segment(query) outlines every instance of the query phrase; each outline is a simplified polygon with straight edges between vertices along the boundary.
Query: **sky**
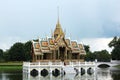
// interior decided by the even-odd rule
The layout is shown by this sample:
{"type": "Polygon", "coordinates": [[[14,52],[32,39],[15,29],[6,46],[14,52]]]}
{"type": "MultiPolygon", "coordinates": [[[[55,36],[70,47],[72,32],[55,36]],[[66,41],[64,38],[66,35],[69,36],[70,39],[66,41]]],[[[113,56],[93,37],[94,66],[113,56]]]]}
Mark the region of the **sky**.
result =
{"type": "Polygon", "coordinates": [[[47,36],[51,36],[51,32],[53,32],[55,28],[58,18],[58,5],[59,7],[59,17],[61,25],[63,29],[66,33],[66,37],[70,37],[72,41],[73,40],[77,40],[79,42],[77,43],[82,43],[90,46],[91,51],[94,51],[106,49],[110,52],[112,50],[108,47],[108,43],[112,40],[114,36],[120,36],[120,0],[0,0],[0,48],[4,50],[9,49],[14,43],[19,42],[25,42],[29,40],[40,38],[44,38],[47,36]]]}

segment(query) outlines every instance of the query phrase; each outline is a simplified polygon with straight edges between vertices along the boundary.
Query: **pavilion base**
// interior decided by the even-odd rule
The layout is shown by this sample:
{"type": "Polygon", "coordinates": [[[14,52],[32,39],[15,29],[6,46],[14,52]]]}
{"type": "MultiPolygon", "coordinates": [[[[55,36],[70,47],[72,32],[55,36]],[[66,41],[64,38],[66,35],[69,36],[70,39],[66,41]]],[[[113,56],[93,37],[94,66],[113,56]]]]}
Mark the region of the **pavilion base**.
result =
{"type": "Polygon", "coordinates": [[[35,72],[35,74],[38,73],[36,76],[38,75],[41,76],[47,76],[48,74],[52,74],[54,77],[54,73],[56,76],[70,74],[77,74],[75,75],[80,74],[84,74],[82,75],[86,74],[90,74],[88,73],[94,74],[95,72],[96,67],[95,62],[81,62],[77,61],[71,62],[72,61],[65,63],[60,61],[56,61],[52,62],[50,61],[46,61],[48,62],[23,62],[23,73],[26,73],[31,74],[35,72]]]}

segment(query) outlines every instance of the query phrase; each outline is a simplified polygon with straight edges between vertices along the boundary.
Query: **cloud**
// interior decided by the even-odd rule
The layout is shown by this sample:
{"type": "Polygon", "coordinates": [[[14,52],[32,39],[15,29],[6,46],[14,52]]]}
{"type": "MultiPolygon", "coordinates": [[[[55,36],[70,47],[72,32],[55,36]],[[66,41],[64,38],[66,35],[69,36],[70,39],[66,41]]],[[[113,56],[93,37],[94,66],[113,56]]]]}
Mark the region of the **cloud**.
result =
{"type": "Polygon", "coordinates": [[[46,0],[43,1],[39,0],[34,1],[30,0],[7,0],[7,2],[3,0],[1,0],[0,3],[0,35],[9,36],[19,36],[27,38],[28,37],[33,38],[35,35],[35,37],[39,35],[40,37],[45,34],[49,34],[49,30],[54,28],[56,24],[57,18],[57,6],[60,6],[60,22],[63,28],[64,29],[68,29],[66,30],[69,34],[70,33],[72,32],[73,38],[77,38],[75,36],[83,38],[87,38],[104,37],[111,37],[120,35],[120,10],[120,1],[118,0],[74,0],[57,0],[47,1],[47,3],[46,4],[46,0]]]}
{"type": "Polygon", "coordinates": [[[105,49],[110,52],[111,52],[112,49],[108,47],[109,42],[113,39],[111,38],[89,38],[85,39],[82,39],[81,42],[86,45],[89,45],[90,46],[90,50],[93,52],[96,51],[100,51],[105,49]]]}
{"type": "Polygon", "coordinates": [[[0,49],[3,49],[4,51],[10,49],[10,48],[14,43],[19,42],[26,42],[26,40],[24,40],[19,37],[1,37],[0,45],[0,49]]]}
{"type": "Polygon", "coordinates": [[[66,29],[67,35],[71,37],[73,39],[80,38],[78,37],[83,38],[82,41],[86,44],[90,44],[91,48],[92,51],[104,49],[104,48],[109,50],[107,44],[109,41],[110,37],[119,36],[120,34],[120,4],[119,6],[120,2],[119,0],[50,0],[52,1],[44,0],[35,0],[37,1],[29,0],[6,0],[1,0],[0,3],[0,35],[1,39],[0,42],[0,48],[4,49],[8,49],[12,44],[20,40],[22,41],[31,39],[35,38],[39,36],[41,38],[46,36],[44,35],[50,35],[50,30],[55,28],[57,20],[57,6],[61,7],[59,12],[61,27],[62,25],[63,30],[66,29]],[[101,38],[103,37],[107,37],[109,38],[101,38]],[[13,36],[17,36],[18,37],[13,37],[13,36]],[[5,36],[3,37],[2,38],[1,36],[5,36]]]}
{"type": "Polygon", "coordinates": [[[120,23],[109,21],[103,24],[103,26],[104,30],[103,28],[103,33],[104,31],[103,35],[105,35],[107,37],[116,36],[120,35],[120,23]]]}

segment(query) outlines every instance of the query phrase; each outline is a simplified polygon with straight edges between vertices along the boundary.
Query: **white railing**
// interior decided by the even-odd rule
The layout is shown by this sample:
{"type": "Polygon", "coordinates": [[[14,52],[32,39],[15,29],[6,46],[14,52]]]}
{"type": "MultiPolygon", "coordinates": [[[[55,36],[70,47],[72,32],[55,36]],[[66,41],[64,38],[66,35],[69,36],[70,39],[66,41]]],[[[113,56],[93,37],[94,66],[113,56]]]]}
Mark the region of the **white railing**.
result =
{"type": "MultiPolygon", "coordinates": [[[[31,66],[52,66],[59,65],[57,66],[65,65],[65,63],[63,62],[58,61],[60,62],[53,62],[47,61],[49,62],[23,62],[23,66],[28,66],[26,67],[31,66]]],[[[88,66],[86,65],[91,66],[89,65],[94,66],[95,64],[95,62],[81,62],[78,61],[74,62],[68,62],[67,65],[74,66],[86,66],[84,65],[88,66]]]]}

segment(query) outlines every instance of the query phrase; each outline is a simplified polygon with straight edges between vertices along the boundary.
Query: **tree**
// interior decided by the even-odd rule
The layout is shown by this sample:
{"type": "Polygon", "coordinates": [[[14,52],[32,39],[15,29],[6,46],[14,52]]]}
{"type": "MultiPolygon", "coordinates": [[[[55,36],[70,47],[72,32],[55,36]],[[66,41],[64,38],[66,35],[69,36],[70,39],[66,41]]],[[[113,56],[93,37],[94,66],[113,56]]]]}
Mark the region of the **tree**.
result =
{"type": "Polygon", "coordinates": [[[103,62],[107,62],[111,60],[111,56],[107,50],[102,50],[100,51],[95,51],[94,54],[96,54],[96,59],[99,61],[103,62]]]}
{"type": "Polygon", "coordinates": [[[98,61],[102,61],[105,62],[103,61],[107,62],[110,61],[111,57],[111,56],[107,50],[104,50],[92,52],[90,51],[90,47],[88,45],[84,45],[84,46],[86,53],[85,60],[88,61],[95,61],[96,58],[98,61]]]}
{"type": "Polygon", "coordinates": [[[113,48],[113,49],[111,53],[112,59],[115,60],[120,60],[120,37],[117,37],[115,36],[112,41],[107,45],[112,48],[113,48]]]}
{"type": "Polygon", "coordinates": [[[4,61],[10,61],[10,57],[9,50],[6,50],[3,54],[4,61]]]}
{"type": "Polygon", "coordinates": [[[85,48],[86,53],[91,52],[90,49],[89,45],[84,45],[84,50],[85,48]]]}
{"type": "Polygon", "coordinates": [[[93,53],[91,52],[87,52],[89,53],[86,53],[85,60],[88,61],[95,61],[96,57],[97,56],[93,53]]]}
{"type": "Polygon", "coordinates": [[[4,53],[3,51],[4,50],[0,49],[0,62],[2,58],[4,61],[31,61],[32,59],[32,42],[30,41],[25,42],[27,43],[16,42],[18,43],[13,44],[13,46],[11,46],[11,47],[8,51],[7,49],[4,53]]]}
{"type": "Polygon", "coordinates": [[[11,47],[9,51],[10,59],[10,60],[15,61],[24,61],[25,60],[25,56],[24,45],[23,43],[18,42],[16,43],[11,47]]]}
{"type": "Polygon", "coordinates": [[[32,42],[31,41],[27,41],[24,45],[25,55],[25,60],[27,61],[31,61],[32,59],[32,42]]]}
{"type": "Polygon", "coordinates": [[[86,52],[85,60],[88,61],[94,61],[95,59],[95,54],[90,51],[90,49],[89,45],[84,45],[84,48],[86,52]]]}
{"type": "Polygon", "coordinates": [[[0,49],[0,61],[4,60],[3,59],[3,51],[4,50],[0,49]]]}

